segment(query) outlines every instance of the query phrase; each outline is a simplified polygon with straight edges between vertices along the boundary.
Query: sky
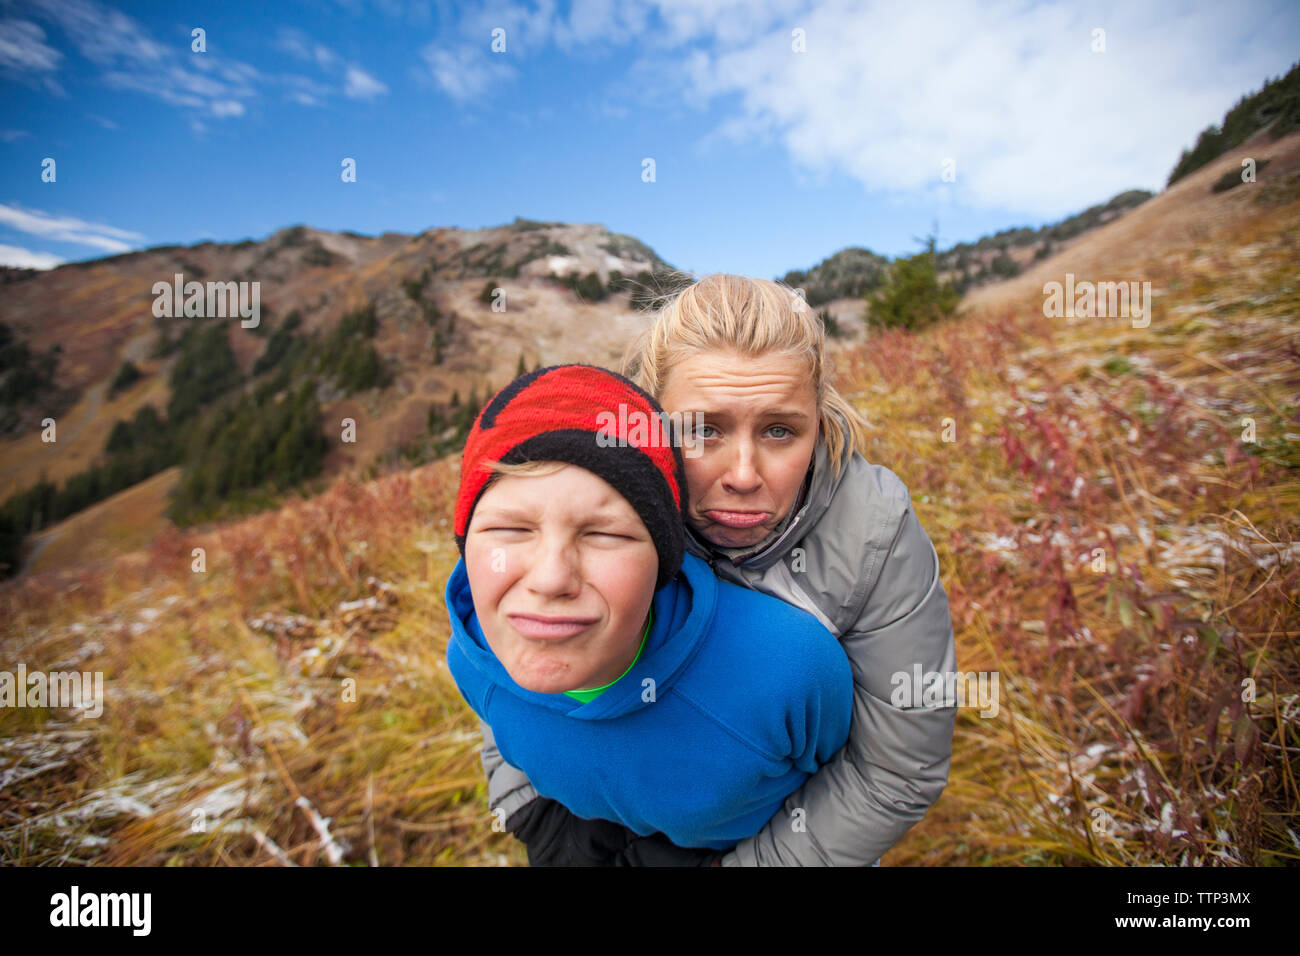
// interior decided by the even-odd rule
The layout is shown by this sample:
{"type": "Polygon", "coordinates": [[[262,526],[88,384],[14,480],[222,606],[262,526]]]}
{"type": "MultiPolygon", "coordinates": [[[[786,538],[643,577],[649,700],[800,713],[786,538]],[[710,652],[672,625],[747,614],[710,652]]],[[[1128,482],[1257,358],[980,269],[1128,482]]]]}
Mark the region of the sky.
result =
{"type": "Polygon", "coordinates": [[[855,245],[889,256],[911,254],[936,226],[940,248],[1008,228],[1053,222],[1133,187],[1160,191],[1181,152],[1240,98],[1300,60],[1300,4],[1290,0],[1131,3],[927,2],[579,0],[570,4],[363,0],[109,4],[94,0],[0,0],[0,264],[41,268],[161,245],[260,239],[292,224],[372,235],[447,227],[478,229],[525,219],[600,224],[648,243],[666,262],[697,275],[723,271],[774,279],[855,245]]]}

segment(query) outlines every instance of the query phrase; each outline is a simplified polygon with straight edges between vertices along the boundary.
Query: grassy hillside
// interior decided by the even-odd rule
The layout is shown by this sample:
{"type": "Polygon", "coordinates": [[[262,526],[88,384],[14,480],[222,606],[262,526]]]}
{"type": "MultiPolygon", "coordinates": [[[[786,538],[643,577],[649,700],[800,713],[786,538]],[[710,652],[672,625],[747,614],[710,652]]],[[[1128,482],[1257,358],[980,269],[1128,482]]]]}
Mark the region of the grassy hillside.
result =
{"type": "MultiPolygon", "coordinates": [[[[885,859],[886,864],[1293,864],[1298,862],[1296,756],[1300,751],[1300,470],[1300,289],[1294,268],[1300,237],[1300,184],[1293,150],[1269,168],[1276,178],[1214,197],[1207,185],[1221,170],[1207,167],[1147,219],[1117,223],[1078,253],[1153,284],[1156,306],[1147,329],[1122,319],[1046,320],[1040,281],[1009,283],[1001,297],[977,302],[966,317],[915,335],[893,330],[839,351],[840,385],[872,422],[872,455],[901,475],[941,558],[962,671],[997,671],[1002,695],[997,716],[959,712],[950,784],[937,806],[885,859]],[[1125,238],[1177,218],[1179,195],[1219,205],[1195,218],[1198,232],[1159,244],[1125,238]]],[[[1,590],[0,668],[103,670],[108,690],[103,717],[78,721],[64,710],[0,709],[0,861],[24,864],[523,864],[521,847],[493,827],[478,759],[477,721],[460,699],[442,661],[448,632],[441,591],[457,556],[448,526],[457,476],[454,459],[362,484],[341,481],[320,496],[208,531],[170,532],[112,565],[31,576],[1,590]]]]}
{"type": "Polygon", "coordinates": [[[897,466],[939,551],[957,633],[959,667],[1000,673],[1003,710],[995,720],[960,711],[949,788],[929,816],[887,858],[888,864],[1293,864],[1297,861],[1295,764],[1300,740],[1300,613],[1300,422],[1296,401],[1300,378],[1300,290],[1293,267],[1300,209],[1294,201],[1282,221],[1241,228],[1202,265],[1188,248],[1147,272],[1162,293],[1150,328],[1125,328],[1123,320],[1083,320],[1065,329],[1028,303],[974,316],[918,337],[888,332],[853,363],[848,376],[876,425],[874,458],[897,466]],[[1231,277],[1235,249],[1250,250],[1250,268],[1231,277]],[[1253,421],[1256,442],[1242,441],[1253,421]],[[942,441],[948,423],[956,441],[942,441]]]}
{"type": "Polygon", "coordinates": [[[1167,185],[1171,185],[1244,142],[1257,131],[1268,127],[1271,139],[1275,140],[1300,128],[1300,61],[1285,76],[1267,81],[1259,91],[1242,97],[1225,116],[1221,124],[1211,125],[1201,132],[1193,149],[1184,150],[1169,177],[1167,185]]]}
{"type": "MultiPolygon", "coordinates": [[[[1152,281],[1158,302],[1149,329],[1118,320],[1048,320],[1034,291],[915,336],[893,331],[841,352],[841,385],[872,421],[872,457],[899,472],[940,555],[957,633],[959,668],[1000,673],[1001,707],[994,718],[959,712],[952,778],[940,804],[885,859],[886,864],[1296,864],[1296,754],[1300,744],[1300,655],[1296,648],[1300,567],[1299,289],[1294,268],[1300,233],[1300,194],[1293,185],[1252,199],[1198,238],[1112,265],[1152,281]]],[[[524,864],[519,845],[493,829],[477,754],[476,722],[446,674],[442,587],[456,557],[448,528],[456,465],[446,461],[362,485],[340,483],[321,496],[205,533],[170,533],[112,568],[36,576],[5,588],[0,668],[103,670],[109,687],[103,718],[79,722],[63,710],[0,710],[0,859],[19,864],[524,864]],[[204,548],[205,571],[193,571],[195,547],[204,548]]]]}

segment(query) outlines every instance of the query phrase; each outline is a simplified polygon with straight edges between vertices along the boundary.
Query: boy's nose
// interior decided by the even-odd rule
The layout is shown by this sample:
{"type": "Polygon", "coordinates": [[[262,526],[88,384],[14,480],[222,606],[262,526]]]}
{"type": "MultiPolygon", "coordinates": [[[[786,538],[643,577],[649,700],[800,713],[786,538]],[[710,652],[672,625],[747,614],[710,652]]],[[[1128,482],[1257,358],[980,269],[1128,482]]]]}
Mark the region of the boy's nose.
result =
{"type": "Polygon", "coordinates": [[[543,538],[530,557],[530,564],[526,578],[527,587],[536,593],[551,596],[567,596],[579,594],[582,589],[582,581],[579,558],[576,547],[570,539],[552,536],[543,538]]]}

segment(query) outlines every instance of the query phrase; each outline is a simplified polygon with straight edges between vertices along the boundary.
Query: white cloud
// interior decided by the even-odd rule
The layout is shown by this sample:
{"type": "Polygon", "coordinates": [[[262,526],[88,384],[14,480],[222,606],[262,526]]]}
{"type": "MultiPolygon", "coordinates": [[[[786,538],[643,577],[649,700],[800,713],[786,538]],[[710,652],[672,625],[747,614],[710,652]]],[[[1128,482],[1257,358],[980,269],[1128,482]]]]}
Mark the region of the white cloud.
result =
{"type": "Polygon", "coordinates": [[[287,98],[302,105],[309,106],[322,106],[329,97],[330,93],[330,88],[323,84],[304,76],[293,74],[286,74],[278,77],[279,81],[291,88],[286,94],[287,98]]]}
{"type": "Polygon", "coordinates": [[[259,75],[255,69],[245,64],[228,63],[221,66],[208,65],[199,73],[178,65],[153,68],[145,72],[126,70],[108,70],[103,75],[104,81],[111,87],[134,90],[154,96],[166,102],[189,109],[200,109],[218,117],[242,116],[246,110],[242,101],[255,98],[257,94],[250,81],[259,75]],[[204,75],[211,71],[216,75],[204,75]]]}
{"type": "Polygon", "coordinates": [[[63,54],[45,43],[45,33],[38,25],[29,21],[8,19],[0,21],[0,67],[23,71],[49,71],[57,68],[63,54]]]}
{"type": "MultiPolygon", "coordinates": [[[[298,60],[315,64],[322,72],[336,74],[342,69],[342,92],[347,98],[359,100],[373,100],[389,92],[387,85],[359,66],[351,65],[344,67],[340,56],[330,48],[316,41],[303,31],[292,27],[281,27],[277,35],[277,45],[298,60]]],[[[302,76],[284,76],[281,80],[297,88],[288,93],[288,98],[302,105],[313,106],[322,105],[331,90],[302,76]]]]}
{"type": "Polygon", "coordinates": [[[568,22],[556,24],[556,46],[562,50],[588,43],[623,43],[641,34],[646,28],[647,8],[633,3],[618,3],[613,0],[576,0],[572,5],[568,22]]]}
{"type": "Polygon", "coordinates": [[[944,192],[972,207],[1009,209],[1051,217],[1072,212],[1131,187],[1161,187],[1180,150],[1242,93],[1260,85],[1268,44],[1251,17],[1187,18],[1179,6],[1106,3],[1088,9],[990,0],[979,5],[950,2],[872,7],[832,1],[747,35],[729,18],[697,18],[691,29],[715,31],[713,48],[685,56],[680,71],[661,70],[666,79],[680,75],[685,97],[734,100],[739,108],[716,135],[740,143],[771,136],[799,165],[815,172],[847,172],[871,192],[939,198],[944,192]],[[941,186],[941,163],[951,156],[956,162],[957,184],[941,186]],[[1092,53],[1092,29],[1102,24],[1107,33],[1107,52],[1092,53]],[[806,30],[806,53],[791,51],[791,30],[806,30]],[[1220,90],[1235,91],[1226,102],[1220,90]]]}
{"type": "Polygon", "coordinates": [[[300,60],[314,62],[323,70],[332,69],[338,62],[339,58],[331,49],[311,39],[304,31],[290,27],[281,27],[277,36],[277,45],[300,60]]]}
{"type": "Polygon", "coordinates": [[[387,93],[389,88],[383,83],[364,71],[354,66],[349,66],[346,72],[344,93],[351,99],[359,99],[370,100],[387,93]]]}
{"type": "Polygon", "coordinates": [[[0,225],[49,240],[70,242],[93,247],[111,253],[128,252],[145,237],[141,234],[101,224],[89,222],[72,217],[54,215],[37,210],[29,211],[0,203],[0,225]]]}
{"type": "Polygon", "coordinates": [[[19,247],[0,244],[0,264],[16,268],[25,268],[47,270],[59,265],[66,260],[52,254],[35,252],[19,247]]]}
{"type": "Polygon", "coordinates": [[[575,0],[566,16],[547,0],[530,9],[506,2],[462,12],[455,32],[463,41],[429,44],[421,50],[423,70],[453,100],[472,101],[519,74],[510,67],[550,44],[567,53],[603,55],[633,43],[634,58],[592,103],[593,112],[615,115],[625,102],[637,111],[723,108],[725,118],[697,146],[777,143],[795,164],[794,181],[843,173],[881,197],[934,200],[1050,218],[1073,212],[1128,188],[1161,188],[1180,151],[1268,74],[1283,73],[1293,61],[1297,22],[1294,5],[1247,0],[1232,17],[1200,15],[1183,0],[1158,0],[1144,4],[1105,0],[1087,6],[1010,0],[861,3],[856,0],[575,0]],[[490,53],[491,29],[506,29],[507,55],[490,53]],[[950,157],[956,162],[957,183],[941,183],[942,163],[950,157]],[[1093,28],[1106,30],[1106,53],[1092,53],[1093,28]],[[803,30],[805,53],[791,49],[795,29],[803,30]]]}
{"type": "Polygon", "coordinates": [[[489,87],[515,74],[514,70],[502,62],[496,62],[492,58],[499,55],[489,52],[488,43],[484,42],[480,47],[461,46],[449,48],[433,44],[425,47],[421,52],[428,74],[442,91],[454,100],[465,102],[482,96],[489,87]]]}
{"type": "MultiPolygon", "coordinates": [[[[91,0],[31,0],[30,10],[58,26],[66,35],[78,52],[103,70],[101,77],[110,87],[133,90],[188,109],[202,109],[216,116],[240,116],[246,111],[243,102],[257,97],[256,84],[262,79],[258,71],[250,65],[204,53],[192,53],[188,42],[167,46],[154,41],[145,28],[128,15],[91,0]]],[[[30,58],[38,48],[29,43],[24,48],[30,58]]],[[[48,62],[48,54],[40,54],[48,62]]]]}
{"type": "Polygon", "coordinates": [[[660,20],[668,28],[662,37],[665,45],[676,46],[709,38],[724,46],[745,42],[779,23],[788,37],[789,30],[805,22],[808,12],[820,4],[793,4],[784,0],[712,0],[702,3],[691,0],[659,0],[653,4],[660,20]]]}
{"type": "Polygon", "coordinates": [[[105,66],[116,61],[125,61],[142,65],[163,59],[168,51],[166,47],[153,41],[144,29],[126,14],[90,0],[36,0],[31,6],[41,11],[46,18],[59,24],[82,54],[94,62],[105,66]]]}
{"type": "Polygon", "coordinates": [[[541,51],[545,44],[557,40],[557,33],[563,30],[563,20],[556,17],[554,0],[537,0],[535,10],[509,3],[491,5],[469,11],[463,17],[458,31],[471,49],[488,51],[494,39],[494,30],[505,30],[506,55],[528,55],[541,51]]]}

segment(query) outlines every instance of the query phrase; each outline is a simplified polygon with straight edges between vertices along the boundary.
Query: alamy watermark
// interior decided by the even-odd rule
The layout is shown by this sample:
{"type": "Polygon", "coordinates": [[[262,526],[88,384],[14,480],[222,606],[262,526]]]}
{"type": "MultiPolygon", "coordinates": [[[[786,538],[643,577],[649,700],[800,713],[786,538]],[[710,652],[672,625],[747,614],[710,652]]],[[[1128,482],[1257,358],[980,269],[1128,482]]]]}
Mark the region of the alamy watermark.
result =
{"type": "Polygon", "coordinates": [[[16,673],[0,670],[0,707],[46,707],[79,710],[78,718],[98,718],[103,713],[103,672],[56,671],[47,673],[39,671],[28,672],[24,663],[19,663],[16,673]]]}
{"type": "Polygon", "coordinates": [[[680,441],[684,458],[699,458],[704,451],[696,433],[705,425],[703,412],[683,413],[647,413],[620,403],[617,414],[611,410],[602,411],[596,415],[597,432],[596,439],[598,447],[610,447],[667,448],[680,441]]]}
{"type": "Polygon", "coordinates": [[[1107,282],[1076,281],[1073,273],[1066,273],[1064,284],[1053,281],[1044,284],[1043,293],[1046,297],[1043,308],[1043,315],[1048,318],[1105,317],[1132,318],[1132,328],[1145,328],[1150,325],[1151,281],[1107,282]]]}
{"type": "Polygon", "coordinates": [[[891,703],[898,708],[950,706],[980,708],[980,717],[995,718],[999,711],[999,672],[952,672],[923,671],[920,663],[915,663],[910,671],[897,671],[891,677],[891,703]]]}
{"type": "Polygon", "coordinates": [[[256,281],[223,282],[209,281],[205,284],[197,281],[184,282],[182,273],[176,273],[172,284],[165,281],[156,282],[151,290],[155,296],[152,311],[157,318],[214,317],[222,318],[238,316],[245,320],[240,323],[242,328],[256,328],[260,323],[260,283],[256,281]]]}
{"type": "Polygon", "coordinates": [[[148,936],[151,931],[151,893],[147,892],[81,892],[78,885],[72,885],[68,893],[56,893],[50,897],[51,910],[49,918],[50,925],[56,927],[124,927],[132,929],[133,936],[148,936]]]}

